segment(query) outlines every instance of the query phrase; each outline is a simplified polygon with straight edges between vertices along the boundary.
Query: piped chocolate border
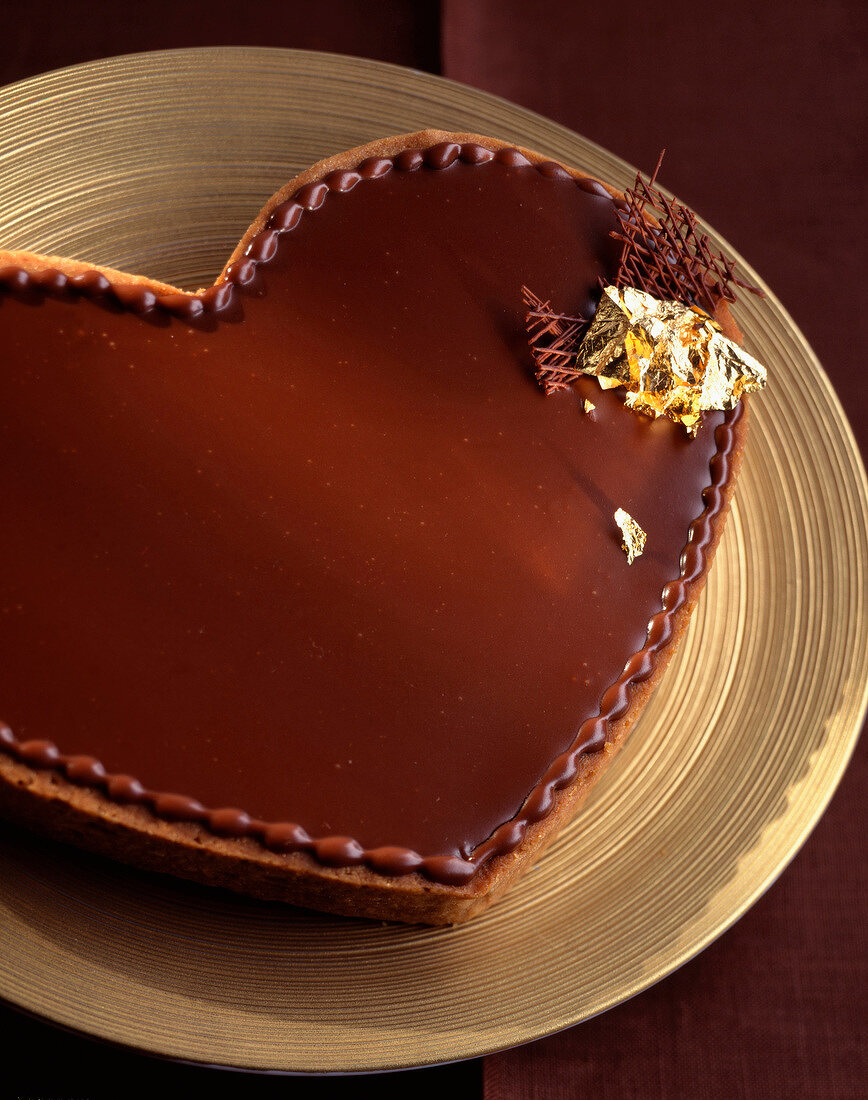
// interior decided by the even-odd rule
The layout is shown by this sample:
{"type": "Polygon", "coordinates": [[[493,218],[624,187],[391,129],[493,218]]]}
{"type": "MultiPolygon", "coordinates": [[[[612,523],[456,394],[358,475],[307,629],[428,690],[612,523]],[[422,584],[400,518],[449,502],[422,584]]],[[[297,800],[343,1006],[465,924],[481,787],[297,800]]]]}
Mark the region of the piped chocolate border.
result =
{"type": "MultiPolygon", "coordinates": [[[[664,586],[661,609],[650,621],[645,646],[630,659],[620,677],[603,694],[599,714],[584,721],[571,747],[552,762],[517,814],[477,847],[470,859],[444,855],[424,856],[399,845],[366,850],[352,837],[332,836],[314,839],[299,824],[263,822],[236,808],[207,809],[189,796],[148,790],[133,776],[106,773],[104,766],[92,756],[63,754],[51,740],[18,741],[9,727],[0,723],[0,748],[25,765],[59,771],[73,784],[101,790],[113,803],[147,806],[157,817],[170,822],[196,822],[221,838],[253,838],[275,853],[305,852],[324,866],[344,868],[363,865],[380,875],[395,876],[419,872],[443,886],[465,886],[486,863],[519,847],[532,825],[543,820],[555,806],[556,792],[568,787],[579,774],[581,757],[604,749],[611,725],[629,714],[632,687],[648,680],[655,673],[661,653],[674,637],[676,615],[689,603],[693,588],[704,575],[715,540],[715,523],[726,506],[726,491],[742,408],[739,404],[715,431],[717,450],[710,463],[711,483],[703,491],[704,511],[690,526],[679,578],[664,586]]],[[[532,159],[514,147],[487,148],[479,143],[442,141],[421,149],[409,148],[390,156],[369,156],[352,169],[338,169],[304,184],[283,202],[279,193],[253,226],[239,256],[232,260],[213,287],[191,294],[122,274],[64,261],[67,267],[82,267],[71,274],[53,266],[53,258],[34,257],[36,271],[16,262],[0,264],[0,293],[86,299],[146,317],[164,315],[190,323],[229,310],[236,295],[253,285],[258,267],[274,259],[283,238],[297,226],[305,213],[317,210],[331,193],[344,194],[365,180],[381,179],[392,171],[443,170],[459,160],[470,165],[497,163],[510,167],[533,167],[546,179],[574,182],[580,189],[625,209],[625,200],[595,179],[572,173],[554,161],[532,159]]]]}

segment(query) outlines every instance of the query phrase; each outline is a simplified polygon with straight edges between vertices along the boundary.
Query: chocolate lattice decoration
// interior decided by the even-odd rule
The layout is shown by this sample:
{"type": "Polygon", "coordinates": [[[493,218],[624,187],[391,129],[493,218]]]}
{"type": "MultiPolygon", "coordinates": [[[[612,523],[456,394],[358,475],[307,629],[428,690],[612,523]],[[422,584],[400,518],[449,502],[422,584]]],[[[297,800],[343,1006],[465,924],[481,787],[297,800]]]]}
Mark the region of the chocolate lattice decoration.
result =
{"type": "Polygon", "coordinates": [[[735,275],[735,264],[721,252],[713,250],[708,236],[698,230],[696,215],[676,200],[667,198],[655,185],[665,150],[660,155],[652,176],[647,182],[639,172],[633,188],[625,192],[626,206],[616,208],[621,230],[613,233],[614,238],[624,243],[614,286],[633,286],[661,299],[696,305],[712,314],[722,301],[735,302],[734,285],[763,298],[764,291],[743,281],[735,275]]]}
{"type": "Polygon", "coordinates": [[[549,301],[544,301],[524,285],[522,291],[523,300],[529,311],[526,316],[526,323],[529,343],[536,367],[535,376],[547,395],[567,387],[582,375],[575,365],[579,345],[590,320],[558,313],[553,310],[549,301]]]}

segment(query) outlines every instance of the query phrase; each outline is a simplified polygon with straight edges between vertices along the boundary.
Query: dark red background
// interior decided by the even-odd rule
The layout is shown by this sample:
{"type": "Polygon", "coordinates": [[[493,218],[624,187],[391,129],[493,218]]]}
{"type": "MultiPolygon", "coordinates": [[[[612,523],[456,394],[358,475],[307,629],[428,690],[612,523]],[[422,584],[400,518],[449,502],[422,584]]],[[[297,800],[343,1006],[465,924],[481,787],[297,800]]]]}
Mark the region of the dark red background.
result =
{"type": "MultiPolygon", "coordinates": [[[[557,120],[647,170],[664,145],[668,151],[661,179],[746,255],[793,315],[831,376],[865,455],[868,445],[866,406],[865,253],[866,9],[861,0],[759,4],[745,0],[704,7],[686,0],[624,0],[620,3],[498,0],[338,0],[230,5],[161,0],[120,8],[103,0],[76,5],[34,0],[22,6],[1,0],[0,85],[64,65],[133,51],[203,45],[263,45],[343,52],[420,68],[496,93],[557,120]]],[[[59,1097],[174,1096],[196,1088],[211,1096],[400,1096],[427,1083],[454,1096],[507,1100],[577,1097],[863,1097],[866,1089],[864,1010],[866,983],[864,842],[867,750],[861,745],[823,821],[779,881],[733,929],[683,969],[627,1004],[562,1034],[480,1062],[373,1079],[286,1080],[170,1065],[106,1048],[0,1009],[6,1095],[59,1097]]]]}

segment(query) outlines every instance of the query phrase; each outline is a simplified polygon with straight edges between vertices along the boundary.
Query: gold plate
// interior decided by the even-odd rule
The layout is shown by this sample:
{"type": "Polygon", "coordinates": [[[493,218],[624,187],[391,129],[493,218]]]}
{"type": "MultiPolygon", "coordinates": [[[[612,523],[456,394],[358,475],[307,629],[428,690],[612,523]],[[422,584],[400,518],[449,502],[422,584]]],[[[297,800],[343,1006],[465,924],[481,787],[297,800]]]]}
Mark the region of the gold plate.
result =
{"type": "MultiPolygon", "coordinates": [[[[202,1062],[270,1070],[357,1071],[408,1067],[479,1055],[548,1034],[600,1012],[665,976],[720,934],[756,899],[794,855],[830,799],[858,735],[868,682],[868,618],[865,607],[868,543],[868,492],[855,443],[829,382],[800,333],[771,294],[764,302],[745,295],[737,310],[749,350],[769,367],[770,387],[754,401],[752,431],[735,508],[703,598],[664,685],[578,819],[526,879],[491,912],[462,927],[435,930],[332,918],[244,899],[125,869],[3,828],[0,844],[0,997],[64,1026],[147,1051],[202,1062]]],[[[0,89],[0,244],[90,259],[192,287],[210,282],[265,199],[299,170],[323,156],[384,135],[430,127],[486,133],[529,146],[623,186],[635,173],[621,161],[568,130],[494,97],[430,76],[377,63],[323,54],[243,48],[151,53],[83,65],[0,89]]]]}

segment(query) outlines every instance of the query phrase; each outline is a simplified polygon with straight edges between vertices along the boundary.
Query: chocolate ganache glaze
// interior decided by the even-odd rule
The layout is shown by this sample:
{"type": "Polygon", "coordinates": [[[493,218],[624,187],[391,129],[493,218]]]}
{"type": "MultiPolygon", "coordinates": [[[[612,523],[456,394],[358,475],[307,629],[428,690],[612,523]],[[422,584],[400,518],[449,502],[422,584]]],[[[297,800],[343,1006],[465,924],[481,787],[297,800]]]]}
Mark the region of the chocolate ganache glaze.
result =
{"type": "Polygon", "coordinates": [[[397,873],[418,869],[444,884],[465,882],[490,855],[513,849],[574,773],[580,753],[603,747],[607,722],[628,710],[630,681],[648,678],[690,577],[700,572],[738,413],[708,415],[695,441],[670,421],[639,417],[590,379],[547,399],[533,380],[520,293],[525,283],[569,313],[593,313],[600,285],[617,267],[615,199],[601,186],[509,151],[443,145],[333,174],[280,205],[217,287],[194,297],[119,286],[95,272],[72,276],[6,267],[0,274],[4,535],[0,543],[2,744],[17,758],[103,790],[117,802],[145,802],[161,817],[205,821],[216,833],[255,836],[274,849],[306,849],[326,863],[397,873]],[[648,532],[646,553],[629,567],[612,514],[621,506],[648,532]]]}

